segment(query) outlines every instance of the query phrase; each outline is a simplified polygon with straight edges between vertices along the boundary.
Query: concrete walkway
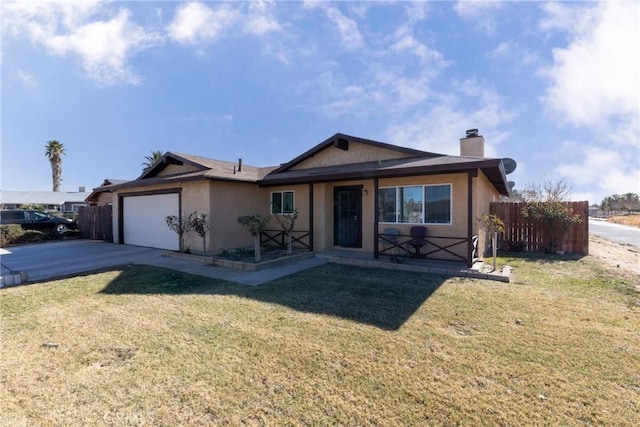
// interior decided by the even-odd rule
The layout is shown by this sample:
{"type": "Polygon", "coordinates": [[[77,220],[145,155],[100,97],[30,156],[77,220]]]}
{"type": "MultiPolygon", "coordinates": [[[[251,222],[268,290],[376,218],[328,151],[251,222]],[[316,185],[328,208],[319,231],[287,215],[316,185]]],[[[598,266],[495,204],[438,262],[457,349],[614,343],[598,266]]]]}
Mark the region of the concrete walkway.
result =
{"type": "Polygon", "coordinates": [[[365,267],[390,269],[428,273],[449,276],[467,277],[508,282],[510,269],[506,268],[500,272],[487,272],[476,266],[470,269],[461,264],[445,262],[435,262],[420,260],[407,260],[402,263],[395,263],[387,258],[376,260],[372,259],[370,254],[364,252],[340,251],[316,252],[313,257],[306,258],[256,271],[235,270],[211,265],[201,256],[167,256],[172,254],[163,250],[88,240],[71,240],[67,241],[11,247],[0,250],[0,264],[2,268],[0,287],[51,280],[102,271],[124,265],[139,264],[161,267],[192,274],[254,286],[269,282],[279,278],[330,262],[365,267]]]}
{"type": "Polygon", "coordinates": [[[70,240],[58,242],[16,246],[0,249],[1,280],[0,287],[23,284],[29,282],[39,282],[103,271],[123,265],[139,264],[167,268],[187,273],[249,285],[257,285],[316,266],[328,263],[326,259],[313,257],[258,271],[239,271],[206,264],[203,258],[197,256],[177,258],[166,256],[168,251],[157,249],[88,240],[70,240]]]}
{"type": "Polygon", "coordinates": [[[172,256],[164,256],[160,259],[148,260],[143,264],[167,268],[181,272],[234,282],[246,285],[254,286],[269,282],[279,278],[305,270],[314,267],[328,263],[328,259],[316,257],[312,257],[255,271],[247,271],[237,270],[206,264],[202,256],[173,258],[172,256]]]}

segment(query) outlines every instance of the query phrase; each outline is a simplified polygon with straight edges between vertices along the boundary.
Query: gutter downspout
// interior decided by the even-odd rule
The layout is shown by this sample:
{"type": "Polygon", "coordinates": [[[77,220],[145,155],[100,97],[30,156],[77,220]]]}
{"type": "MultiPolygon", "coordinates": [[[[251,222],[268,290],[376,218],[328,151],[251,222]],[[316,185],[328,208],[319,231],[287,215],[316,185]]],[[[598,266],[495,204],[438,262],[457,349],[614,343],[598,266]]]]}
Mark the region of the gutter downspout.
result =
{"type": "Polygon", "coordinates": [[[374,215],[373,228],[374,226],[373,234],[374,238],[373,242],[374,248],[374,259],[379,259],[379,251],[378,244],[379,236],[378,223],[379,219],[378,206],[378,196],[379,182],[377,177],[373,179],[373,205],[374,215]]]}

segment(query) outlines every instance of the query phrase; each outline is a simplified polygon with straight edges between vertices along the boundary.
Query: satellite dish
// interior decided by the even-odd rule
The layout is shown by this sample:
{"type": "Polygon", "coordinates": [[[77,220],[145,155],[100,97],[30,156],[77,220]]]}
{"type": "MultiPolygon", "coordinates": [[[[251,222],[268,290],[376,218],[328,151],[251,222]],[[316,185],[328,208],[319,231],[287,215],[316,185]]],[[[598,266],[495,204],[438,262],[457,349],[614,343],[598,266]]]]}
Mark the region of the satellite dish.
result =
{"type": "Polygon", "coordinates": [[[515,188],[515,182],[513,181],[508,181],[507,183],[511,191],[515,188]]]}
{"type": "Polygon", "coordinates": [[[504,158],[502,159],[505,171],[505,174],[509,174],[515,171],[517,166],[517,164],[515,160],[510,158],[504,158]]]}

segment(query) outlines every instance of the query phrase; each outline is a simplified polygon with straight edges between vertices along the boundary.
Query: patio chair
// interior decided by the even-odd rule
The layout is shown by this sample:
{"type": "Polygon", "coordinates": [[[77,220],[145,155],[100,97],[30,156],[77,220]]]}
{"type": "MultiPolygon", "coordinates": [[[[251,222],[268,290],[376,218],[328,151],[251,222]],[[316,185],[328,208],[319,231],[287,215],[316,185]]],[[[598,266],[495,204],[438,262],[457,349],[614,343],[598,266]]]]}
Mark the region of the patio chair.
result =
{"type": "Polygon", "coordinates": [[[391,245],[396,245],[400,233],[399,229],[395,228],[385,228],[381,234],[384,235],[384,238],[379,238],[379,241],[383,246],[385,248],[391,245]]]}
{"type": "Polygon", "coordinates": [[[426,237],[427,228],[423,226],[415,226],[410,228],[410,233],[411,239],[406,243],[410,246],[414,248],[416,256],[420,254],[420,249],[427,244],[426,237]]]}

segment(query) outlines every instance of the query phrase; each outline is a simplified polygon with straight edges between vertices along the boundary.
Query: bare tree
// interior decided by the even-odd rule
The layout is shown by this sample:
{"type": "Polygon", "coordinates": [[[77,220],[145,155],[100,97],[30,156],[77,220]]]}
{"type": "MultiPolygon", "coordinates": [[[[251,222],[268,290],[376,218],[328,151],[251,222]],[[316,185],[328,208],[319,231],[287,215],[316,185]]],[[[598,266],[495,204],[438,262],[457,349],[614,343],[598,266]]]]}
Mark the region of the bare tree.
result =
{"type": "Polygon", "coordinates": [[[572,190],[571,185],[564,179],[559,179],[558,181],[554,181],[546,176],[540,184],[533,184],[526,188],[522,193],[525,201],[550,202],[561,202],[568,201],[572,190]]]}

